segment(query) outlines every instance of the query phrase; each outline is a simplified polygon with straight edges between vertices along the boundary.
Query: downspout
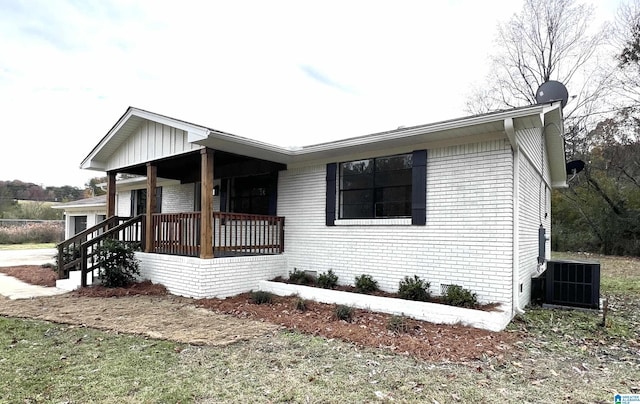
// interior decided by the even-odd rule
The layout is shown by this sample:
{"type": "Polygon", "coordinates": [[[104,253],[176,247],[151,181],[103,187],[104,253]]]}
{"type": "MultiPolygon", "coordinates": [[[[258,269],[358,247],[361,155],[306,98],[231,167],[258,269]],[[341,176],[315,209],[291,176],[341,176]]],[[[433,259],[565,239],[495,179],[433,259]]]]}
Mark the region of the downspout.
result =
{"type": "Polygon", "coordinates": [[[519,166],[520,150],[515,131],[512,118],[507,118],[504,122],[504,126],[506,134],[512,146],[513,154],[513,181],[512,185],[513,203],[512,221],[513,225],[512,242],[513,249],[512,254],[512,316],[525,313],[519,306],[519,217],[519,166]]]}

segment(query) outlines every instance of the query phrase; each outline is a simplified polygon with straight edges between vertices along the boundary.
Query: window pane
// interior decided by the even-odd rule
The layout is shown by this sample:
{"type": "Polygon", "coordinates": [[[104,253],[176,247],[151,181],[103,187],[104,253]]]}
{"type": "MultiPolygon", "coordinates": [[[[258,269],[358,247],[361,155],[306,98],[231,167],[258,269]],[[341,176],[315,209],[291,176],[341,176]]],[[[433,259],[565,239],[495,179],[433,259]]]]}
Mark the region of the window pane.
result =
{"type": "Polygon", "coordinates": [[[411,216],[411,186],[405,186],[401,187],[396,187],[380,188],[376,189],[376,217],[405,216],[411,216]]]}
{"type": "Polygon", "coordinates": [[[342,184],[341,188],[346,190],[351,189],[355,189],[372,188],[374,184],[374,178],[372,174],[362,174],[360,175],[354,175],[344,176],[342,179],[342,184]]]}
{"type": "Polygon", "coordinates": [[[344,191],[342,193],[342,202],[346,204],[356,204],[373,203],[373,190],[372,189],[368,190],[344,191]]]}
{"type": "Polygon", "coordinates": [[[411,217],[411,203],[406,201],[401,201],[399,202],[384,202],[376,203],[376,217],[411,217]]]}
{"type": "Polygon", "coordinates": [[[408,169],[412,168],[412,154],[408,154],[404,155],[392,156],[387,157],[383,157],[375,159],[375,172],[377,172],[408,169]]]}
{"type": "Polygon", "coordinates": [[[342,163],[341,166],[341,175],[343,176],[363,174],[369,174],[373,173],[373,159],[368,159],[366,160],[360,160],[342,163]]]}
{"type": "Polygon", "coordinates": [[[369,218],[373,217],[373,189],[368,190],[346,191],[341,192],[341,205],[342,211],[341,218],[369,218]]]}
{"type": "Polygon", "coordinates": [[[373,213],[372,204],[366,204],[346,205],[346,204],[342,206],[342,218],[348,219],[365,218],[373,218],[373,213]]]}
{"type": "Polygon", "coordinates": [[[412,183],[412,170],[398,170],[396,171],[376,172],[375,179],[375,187],[400,186],[410,186],[412,183]]]}

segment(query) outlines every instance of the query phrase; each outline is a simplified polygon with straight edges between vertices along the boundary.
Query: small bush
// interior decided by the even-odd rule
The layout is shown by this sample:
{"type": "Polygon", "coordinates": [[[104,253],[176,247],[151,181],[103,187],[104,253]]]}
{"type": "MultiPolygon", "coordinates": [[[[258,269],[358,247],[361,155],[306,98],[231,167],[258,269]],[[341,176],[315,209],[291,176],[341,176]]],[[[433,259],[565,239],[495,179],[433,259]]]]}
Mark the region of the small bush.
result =
{"type": "Polygon", "coordinates": [[[362,275],[355,277],[355,288],[358,293],[370,293],[378,290],[378,285],[376,281],[369,275],[363,274],[362,275]]]}
{"type": "Polygon", "coordinates": [[[471,308],[475,307],[478,303],[477,299],[477,295],[469,290],[462,287],[458,285],[452,285],[448,287],[443,299],[445,303],[451,305],[461,307],[471,308]]]}
{"type": "Polygon", "coordinates": [[[405,316],[392,315],[389,319],[387,323],[387,329],[393,332],[400,333],[405,333],[409,331],[409,327],[406,320],[405,316]]]}
{"type": "Polygon", "coordinates": [[[430,283],[420,279],[416,274],[413,278],[407,276],[403,280],[399,282],[399,289],[398,294],[400,298],[408,300],[423,301],[428,301],[430,297],[430,294],[428,290],[430,286],[430,283]]]}
{"type": "Polygon", "coordinates": [[[304,271],[301,271],[294,267],[294,271],[289,273],[289,282],[300,285],[314,285],[315,281],[314,277],[310,274],[304,271]]]}
{"type": "Polygon", "coordinates": [[[305,312],[307,309],[306,301],[302,298],[298,297],[295,301],[294,304],[294,308],[298,311],[305,312]]]}
{"type": "Polygon", "coordinates": [[[352,307],[344,305],[337,305],[335,308],[334,312],[335,316],[338,320],[343,320],[349,322],[353,319],[353,316],[354,310],[352,307]]]}
{"type": "Polygon", "coordinates": [[[134,251],[133,247],[119,240],[105,240],[104,244],[98,248],[99,275],[104,286],[109,287],[125,287],[135,282],[136,278],[135,276],[139,274],[138,262],[134,257],[134,251]]]}
{"type": "Polygon", "coordinates": [[[330,268],[328,271],[319,275],[317,281],[317,285],[323,288],[330,289],[336,288],[338,280],[338,276],[334,274],[332,270],[330,268]]]}
{"type": "Polygon", "coordinates": [[[271,303],[273,299],[273,295],[271,293],[264,291],[254,291],[256,292],[251,292],[250,299],[253,304],[269,304],[271,303]]]}

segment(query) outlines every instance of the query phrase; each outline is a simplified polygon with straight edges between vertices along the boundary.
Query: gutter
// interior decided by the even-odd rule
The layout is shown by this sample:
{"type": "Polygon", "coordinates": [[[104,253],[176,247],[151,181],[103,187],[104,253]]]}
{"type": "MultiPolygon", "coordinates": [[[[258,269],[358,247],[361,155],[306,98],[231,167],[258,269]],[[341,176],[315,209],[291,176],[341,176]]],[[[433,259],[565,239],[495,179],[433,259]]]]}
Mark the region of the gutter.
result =
{"type": "Polygon", "coordinates": [[[515,132],[512,118],[506,118],[504,121],[505,132],[512,144],[513,154],[513,192],[513,217],[512,221],[513,223],[512,244],[513,248],[512,255],[512,316],[525,313],[519,305],[519,215],[519,169],[520,149],[515,132]]]}

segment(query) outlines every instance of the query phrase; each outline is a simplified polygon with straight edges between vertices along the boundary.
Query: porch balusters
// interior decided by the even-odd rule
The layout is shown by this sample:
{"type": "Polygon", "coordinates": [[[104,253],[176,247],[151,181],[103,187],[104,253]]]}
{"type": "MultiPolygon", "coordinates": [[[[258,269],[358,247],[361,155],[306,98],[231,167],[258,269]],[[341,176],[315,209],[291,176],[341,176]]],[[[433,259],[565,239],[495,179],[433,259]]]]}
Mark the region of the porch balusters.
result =
{"type": "MultiPolygon", "coordinates": [[[[281,254],[284,250],[284,217],[222,212],[214,212],[212,220],[213,243],[214,257],[220,257],[281,254]]],[[[153,214],[154,252],[167,254],[187,256],[200,256],[200,212],[172,213],[153,214]]]]}

